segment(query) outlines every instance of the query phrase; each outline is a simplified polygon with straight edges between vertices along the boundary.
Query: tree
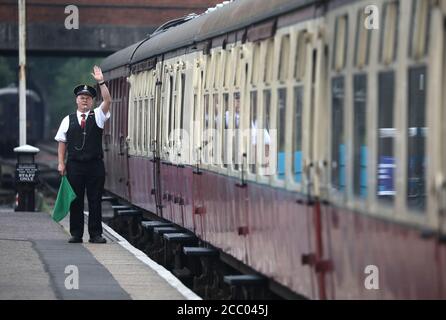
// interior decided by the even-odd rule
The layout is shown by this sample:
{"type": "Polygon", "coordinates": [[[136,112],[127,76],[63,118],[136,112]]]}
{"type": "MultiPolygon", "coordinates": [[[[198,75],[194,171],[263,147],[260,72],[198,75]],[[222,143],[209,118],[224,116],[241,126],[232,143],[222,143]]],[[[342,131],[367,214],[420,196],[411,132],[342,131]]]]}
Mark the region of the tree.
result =
{"type": "Polygon", "coordinates": [[[29,64],[29,68],[30,78],[36,85],[44,98],[50,118],[49,125],[49,139],[53,138],[58,128],[63,117],[75,110],[75,98],[73,92],[73,88],[80,83],[84,83],[93,85],[94,81],[91,76],[90,73],[94,65],[100,63],[101,59],[97,58],[71,57],[31,57],[29,64]]]}
{"type": "Polygon", "coordinates": [[[13,70],[14,70],[13,65],[14,62],[12,58],[8,58],[0,56],[0,88],[7,86],[12,83],[16,82],[17,77],[13,70]]]}
{"type": "MultiPolygon", "coordinates": [[[[26,79],[27,77],[27,88],[35,91],[41,96],[46,107],[44,111],[48,114],[46,124],[50,124],[46,132],[49,139],[53,138],[64,116],[74,111],[76,106],[73,92],[73,88],[80,83],[84,83],[94,85],[94,80],[90,74],[94,65],[100,65],[102,58],[73,57],[29,56],[27,60],[26,79]]],[[[6,57],[0,56],[0,88],[7,86],[14,83],[18,86],[18,61],[17,57],[6,57]]]]}

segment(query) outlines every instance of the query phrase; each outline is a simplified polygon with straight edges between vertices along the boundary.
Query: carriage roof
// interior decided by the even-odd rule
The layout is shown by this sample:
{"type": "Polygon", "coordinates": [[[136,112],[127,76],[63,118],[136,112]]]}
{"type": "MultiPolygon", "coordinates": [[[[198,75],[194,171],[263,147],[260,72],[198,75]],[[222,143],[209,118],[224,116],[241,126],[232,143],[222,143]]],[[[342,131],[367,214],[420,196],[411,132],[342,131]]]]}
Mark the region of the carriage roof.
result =
{"type": "Polygon", "coordinates": [[[162,53],[189,46],[199,42],[247,27],[275,16],[305,7],[316,2],[316,0],[245,0],[232,2],[200,15],[183,23],[184,24],[174,26],[166,30],[123,49],[111,55],[102,61],[101,68],[106,72],[124,66],[136,63],[158,55],[162,53]]]}

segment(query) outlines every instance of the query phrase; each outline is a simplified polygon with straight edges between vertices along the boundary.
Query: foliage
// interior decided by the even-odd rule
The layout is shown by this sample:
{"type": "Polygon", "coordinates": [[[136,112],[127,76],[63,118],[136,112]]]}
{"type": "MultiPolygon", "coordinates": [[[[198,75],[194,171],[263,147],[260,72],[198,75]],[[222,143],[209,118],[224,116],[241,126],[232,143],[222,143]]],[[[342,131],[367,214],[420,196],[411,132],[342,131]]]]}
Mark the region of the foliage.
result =
{"type": "MultiPolygon", "coordinates": [[[[31,56],[27,58],[27,88],[37,91],[43,98],[49,118],[48,139],[53,138],[64,116],[76,110],[75,99],[73,92],[73,88],[80,83],[84,83],[94,85],[95,81],[90,74],[94,65],[99,65],[103,58],[66,57],[31,56]]],[[[4,57],[0,56],[0,88],[8,85],[12,83],[17,83],[17,70],[18,61],[17,57],[4,57]]]]}
{"type": "MultiPolygon", "coordinates": [[[[64,116],[76,110],[75,99],[73,92],[73,88],[80,83],[84,83],[94,85],[95,81],[90,74],[94,65],[100,63],[100,59],[94,58],[54,58],[47,60],[44,64],[40,63],[36,63],[36,68],[38,66],[45,65],[45,73],[47,78],[43,81],[37,81],[37,83],[47,83],[47,87],[43,89],[47,98],[47,105],[49,109],[50,119],[50,138],[54,136],[64,116]],[[50,68],[54,65],[56,68],[50,68]]],[[[38,74],[40,74],[41,69],[40,66],[38,74]]]]}
{"type": "Polygon", "coordinates": [[[7,86],[12,83],[16,82],[16,74],[14,73],[13,64],[13,59],[0,56],[0,88],[7,86]]]}

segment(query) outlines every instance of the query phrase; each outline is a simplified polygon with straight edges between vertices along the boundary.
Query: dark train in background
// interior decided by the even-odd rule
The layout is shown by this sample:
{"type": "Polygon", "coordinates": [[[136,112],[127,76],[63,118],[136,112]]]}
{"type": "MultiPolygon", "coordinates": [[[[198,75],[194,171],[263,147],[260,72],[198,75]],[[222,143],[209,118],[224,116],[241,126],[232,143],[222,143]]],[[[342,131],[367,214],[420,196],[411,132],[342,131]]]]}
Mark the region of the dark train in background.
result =
{"type": "MultiPolygon", "coordinates": [[[[11,85],[0,89],[0,157],[5,158],[14,158],[15,156],[13,150],[15,147],[19,146],[19,92],[18,87],[14,85],[11,85]]],[[[27,134],[27,144],[34,145],[44,137],[45,120],[46,110],[41,96],[36,91],[27,89],[26,93],[27,101],[27,122],[26,126],[27,134]]]]}
{"type": "Polygon", "coordinates": [[[332,0],[242,0],[219,6],[216,10],[163,27],[153,36],[111,55],[103,61],[102,68],[112,95],[112,116],[103,133],[107,176],[106,189],[123,200],[187,229],[234,261],[233,265],[244,265],[267,277],[270,289],[284,296],[293,293],[312,299],[446,299],[446,179],[446,135],[445,26],[446,0],[375,0],[371,9],[368,1],[332,0]],[[377,29],[364,28],[369,10],[379,14],[377,29]],[[171,134],[177,129],[184,129],[187,134],[171,134]]]}

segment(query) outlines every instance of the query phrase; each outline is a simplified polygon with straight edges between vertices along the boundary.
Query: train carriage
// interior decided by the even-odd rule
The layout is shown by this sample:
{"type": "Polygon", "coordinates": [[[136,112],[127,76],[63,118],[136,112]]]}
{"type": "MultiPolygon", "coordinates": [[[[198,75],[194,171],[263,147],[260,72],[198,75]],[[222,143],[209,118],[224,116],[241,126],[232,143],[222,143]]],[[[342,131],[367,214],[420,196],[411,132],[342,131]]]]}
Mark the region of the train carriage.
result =
{"type": "MultiPolygon", "coordinates": [[[[4,158],[13,158],[14,154],[13,149],[19,145],[19,90],[15,84],[12,84],[8,86],[0,89],[0,156],[4,158]]],[[[45,106],[40,95],[35,90],[26,90],[27,104],[27,112],[28,116],[26,128],[29,143],[33,144],[35,143],[44,137],[45,120],[45,106]]]]}
{"type": "Polygon", "coordinates": [[[104,132],[107,190],[137,206],[194,232],[199,238],[217,248],[227,257],[265,275],[272,290],[285,297],[301,296],[314,299],[345,299],[446,298],[446,281],[442,274],[446,260],[445,233],[446,169],[444,85],[446,1],[416,0],[376,0],[372,6],[366,1],[245,0],[228,3],[199,16],[189,16],[162,27],[152,36],[105,59],[102,68],[113,96],[112,117],[104,132]],[[379,283],[369,284],[368,276],[379,271],[379,283]]]}

